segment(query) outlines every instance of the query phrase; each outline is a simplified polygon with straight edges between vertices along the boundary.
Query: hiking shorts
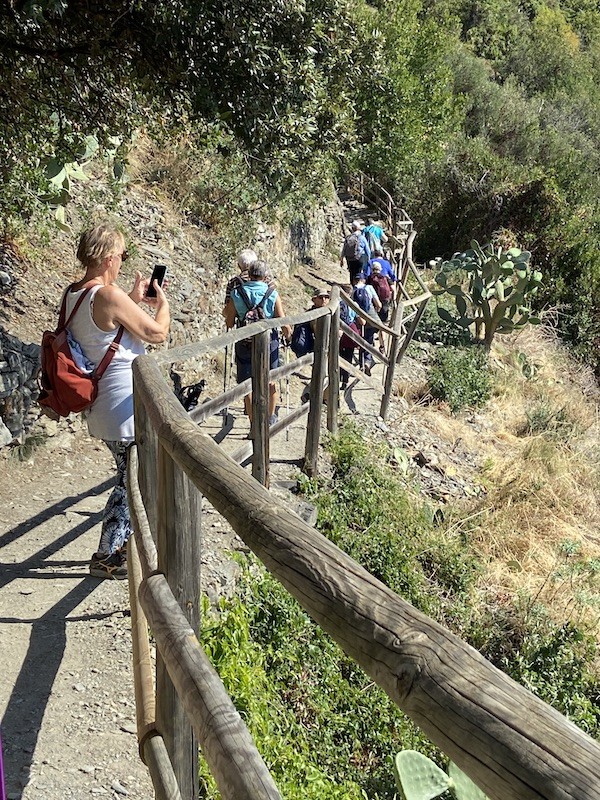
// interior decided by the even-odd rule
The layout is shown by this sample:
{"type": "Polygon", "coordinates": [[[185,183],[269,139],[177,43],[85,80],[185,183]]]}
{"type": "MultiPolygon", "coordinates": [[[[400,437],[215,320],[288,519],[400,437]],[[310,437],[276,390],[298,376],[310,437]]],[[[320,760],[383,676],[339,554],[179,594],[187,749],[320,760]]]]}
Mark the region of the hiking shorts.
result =
{"type": "MultiPolygon", "coordinates": [[[[237,382],[240,383],[251,377],[252,368],[251,357],[251,345],[243,341],[236,343],[235,348],[236,370],[237,382]]],[[[273,328],[270,344],[270,369],[274,369],[279,366],[279,339],[277,330],[273,328]]]]}
{"type": "Polygon", "coordinates": [[[382,301],[382,308],[378,311],[378,315],[380,319],[384,324],[388,322],[390,307],[390,302],[390,300],[382,301]]]}

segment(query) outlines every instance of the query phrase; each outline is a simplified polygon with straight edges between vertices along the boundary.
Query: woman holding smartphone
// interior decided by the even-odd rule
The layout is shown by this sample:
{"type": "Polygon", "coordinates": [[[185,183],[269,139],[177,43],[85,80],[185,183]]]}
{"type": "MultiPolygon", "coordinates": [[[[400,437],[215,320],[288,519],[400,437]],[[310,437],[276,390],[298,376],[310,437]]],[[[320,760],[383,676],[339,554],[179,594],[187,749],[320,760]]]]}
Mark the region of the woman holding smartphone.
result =
{"type": "Polygon", "coordinates": [[[134,439],[132,362],[145,351],[144,342],[156,344],[166,340],[170,324],[169,303],[160,285],[154,280],[155,297],[149,298],[147,294],[150,281],[137,272],[132,289],[128,294],[115,283],[121,267],[128,256],[123,235],[113,226],[102,224],[86,231],[81,236],[76,256],[86,270],[82,279],[68,287],[66,295],[67,317],[85,291],[85,296],[70,324],[70,333],[79,345],[84,356],[94,368],[99,363],[109,347],[115,348],[115,354],[99,382],[97,399],[85,414],[90,435],[102,439],[111,451],[117,465],[117,481],[104,510],[100,544],[90,563],[90,573],[96,577],[122,579],[127,576],[126,557],[126,544],[131,531],[125,479],[128,450],[134,439]],[[142,301],[156,310],[154,318],[139,306],[142,301]]]}

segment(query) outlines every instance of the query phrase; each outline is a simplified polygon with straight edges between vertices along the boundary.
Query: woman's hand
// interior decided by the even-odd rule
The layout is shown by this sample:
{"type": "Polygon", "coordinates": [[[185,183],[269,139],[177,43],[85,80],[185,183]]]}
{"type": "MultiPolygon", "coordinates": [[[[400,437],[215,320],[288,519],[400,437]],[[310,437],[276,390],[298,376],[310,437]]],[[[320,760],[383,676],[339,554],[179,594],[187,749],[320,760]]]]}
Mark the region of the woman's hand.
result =
{"type": "Polygon", "coordinates": [[[149,279],[143,279],[140,271],[136,271],[133,287],[129,294],[132,301],[138,304],[145,299],[145,294],[149,284],[149,279]]]}
{"type": "MultiPolygon", "coordinates": [[[[157,309],[166,304],[168,305],[168,301],[163,289],[167,288],[168,282],[166,278],[162,286],[161,286],[155,278],[154,283],[154,288],[156,293],[155,297],[143,296],[143,302],[152,307],[157,309]]],[[[150,281],[144,281],[149,287],[150,281]]]]}
{"type": "Polygon", "coordinates": [[[167,288],[169,284],[168,277],[164,280],[162,288],[157,286],[155,280],[155,287],[157,287],[157,294],[155,298],[147,297],[147,292],[150,285],[150,278],[143,278],[140,271],[136,271],[136,273],[133,287],[128,296],[137,304],[143,302],[152,307],[156,307],[166,301],[166,298],[163,290],[167,288]],[[158,288],[162,296],[162,300],[159,304],[159,299],[158,288]]]}

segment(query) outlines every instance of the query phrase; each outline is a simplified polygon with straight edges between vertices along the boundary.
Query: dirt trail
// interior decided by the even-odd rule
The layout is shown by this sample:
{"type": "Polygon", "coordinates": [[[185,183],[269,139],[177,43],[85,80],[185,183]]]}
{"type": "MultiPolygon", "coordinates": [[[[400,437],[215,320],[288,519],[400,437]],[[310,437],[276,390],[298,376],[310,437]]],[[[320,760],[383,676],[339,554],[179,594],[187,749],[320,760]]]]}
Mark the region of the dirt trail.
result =
{"type": "Polygon", "coordinates": [[[22,463],[14,459],[4,462],[3,495],[0,542],[0,707],[8,797],[41,800],[97,796],[144,798],[151,796],[149,777],[137,754],[131,664],[127,583],[92,579],[87,572],[89,557],[97,546],[102,511],[112,480],[111,457],[105,447],[81,432],[57,449],[40,448],[29,461],[22,463]]]}
{"type": "MultiPolygon", "coordinates": [[[[52,446],[39,447],[25,462],[5,455],[3,463],[3,500],[0,518],[0,707],[7,795],[10,800],[59,800],[94,796],[144,798],[152,796],[151,780],[137,753],[131,662],[127,582],[99,581],[88,576],[88,560],[98,543],[102,510],[109,493],[113,474],[111,458],[105,447],[82,431],[55,437],[52,446]]],[[[208,507],[203,558],[203,588],[214,596],[231,590],[236,571],[226,552],[244,547],[221,517],[208,507]]],[[[310,305],[310,289],[346,279],[336,264],[325,263],[300,270],[283,289],[289,313],[310,305]]],[[[276,484],[295,475],[304,450],[304,420],[272,440],[273,493],[281,493],[276,484]]],[[[342,404],[342,413],[377,414],[378,400],[374,393],[352,382],[342,404]]],[[[233,446],[238,446],[248,430],[241,406],[232,408],[233,446]]],[[[289,408],[297,407],[308,369],[290,381],[289,408]]],[[[214,417],[206,429],[217,437],[223,426],[222,417],[214,417]]],[[[283,383],[280,414],[285,416],[287,394],[283,383]]]]}

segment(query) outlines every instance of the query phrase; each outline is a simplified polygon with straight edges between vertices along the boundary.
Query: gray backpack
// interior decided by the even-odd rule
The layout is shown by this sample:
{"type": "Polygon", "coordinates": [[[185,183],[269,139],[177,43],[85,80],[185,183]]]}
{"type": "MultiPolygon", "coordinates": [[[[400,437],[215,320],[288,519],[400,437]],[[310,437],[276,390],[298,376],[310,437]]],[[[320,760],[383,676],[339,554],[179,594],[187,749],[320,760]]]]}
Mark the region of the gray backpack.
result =
{"type": "Polygon", "coordinates": [[[363,254],[364,248],[360,240],[360,233],[355,232],[346,237],[344,244],[343,255],[347,261],[360,261],[363,254]]]}

